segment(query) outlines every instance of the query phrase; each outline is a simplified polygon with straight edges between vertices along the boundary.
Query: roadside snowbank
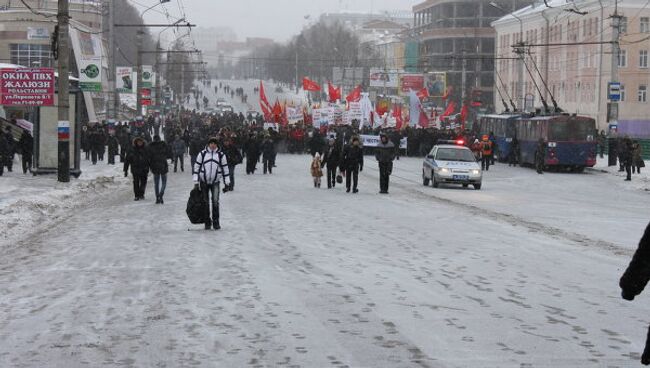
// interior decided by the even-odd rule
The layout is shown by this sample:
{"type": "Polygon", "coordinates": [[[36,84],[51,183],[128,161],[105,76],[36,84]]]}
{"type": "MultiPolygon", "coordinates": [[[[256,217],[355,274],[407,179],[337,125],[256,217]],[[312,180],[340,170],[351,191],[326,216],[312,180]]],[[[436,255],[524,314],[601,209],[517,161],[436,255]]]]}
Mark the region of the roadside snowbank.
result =
{"type": "Polygon", "coordinates": [[[111,194],[127,185],[128,179],[124,178],[120,169],[122,165],[109,166],[104,162],[100,162],[96,165],[90,165],[88,161],[82,161],[82,175],[77,179],[71,178],[70,183],[58,183],[56,175],[48,176],[41,176],[23,175],[17,163],[19,156],[14,164],[14,172],[5,172],[0,179],[0,237],[0,249],[13,245],[45,227],[50,226],[76,209],[91,204],[101,196],[111,194]]]}

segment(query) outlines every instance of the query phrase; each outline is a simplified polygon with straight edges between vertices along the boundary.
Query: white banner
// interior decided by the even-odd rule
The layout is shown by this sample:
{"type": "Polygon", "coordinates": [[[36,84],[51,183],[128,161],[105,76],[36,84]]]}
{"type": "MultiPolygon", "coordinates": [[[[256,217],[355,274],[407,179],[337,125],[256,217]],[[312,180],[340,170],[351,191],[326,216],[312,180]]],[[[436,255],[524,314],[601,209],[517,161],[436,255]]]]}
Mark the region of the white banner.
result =
{"type": "Polygon", "coordinates": [[[287,107],[286,109],[287,119],[289,124],[296,124],[304,120],[304,116],[301,109],[297,108],[287,107]]]}
{"type": "Polygon", "coordinates": [[[329,123],[329,115],[330,113],[329,108],[323,108],[319,109],[313,109],[312,112],[312,119],[314,128],[319,128],[323,125],[328,125],[329,123]]]}
{"type": "MultiPolygon", "coordinates": [[[[370,135],[360,135],[361,142],[364,147],[376,147],[379,145],[380,141],[380,136],[370,135]]],[[[405,137],[401,139],[400,144],[400,149],[407,149],[408,145],[408,139],[409,138],[405,137]]]]}
{"type": "Polygon", "coordinates": [[[153,85],[153,80],[154,76],[153,71],[153,66],[149,65],[143,65],[142,68],[142,88],[151,88],[153,85]]]}
{"type": "Polygon", "coordinates": [[[379,68],[370,68],[370,87],[377,87],[398,88],[399,84],[399,74],[397,70],[386,70],[379,68]]]}

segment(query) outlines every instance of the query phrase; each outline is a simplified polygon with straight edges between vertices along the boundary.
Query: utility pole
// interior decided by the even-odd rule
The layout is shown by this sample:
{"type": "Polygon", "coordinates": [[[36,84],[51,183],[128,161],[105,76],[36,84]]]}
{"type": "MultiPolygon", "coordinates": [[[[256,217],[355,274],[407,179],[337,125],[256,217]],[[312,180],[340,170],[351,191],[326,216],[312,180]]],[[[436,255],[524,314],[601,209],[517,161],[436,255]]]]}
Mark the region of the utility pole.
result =
{"type": "Polygon", "coordinates": [[[143,68],[142,65],[142,53],[139,51],[142,50],[143,44],[142,46],[143,41],[144,29],[138,29],[137,34],[137,51],[138,49],[136,60],[137,67],[136,69],[137,73],[136,96],[136,116],[140,116],[142,113],[142,82],[143,84],[142,73],[143,68]]]}
{"type": "Polygon", "coordinates": [[[467,65],[466,50],[464,49],[461,51],[462,55],[462,65],[461,86],[461,99],[464,103],[466,101],[467,97],[466,78],[467,80],[467,65]]]}
{"type": "Polygon", "coordinates": [[[69,133],[70,129],[69,112],[69,4],[68,0],[58,0],[58,36],[57,34],[58,45],[57,53],[58,59],[58,164],[58,182],[70,182],[70,166],[69,133]]]}
{"type": "Polygon", "coordinates": [[[117,120],[119,115],[119,109],[120,103],[119,98],[119,94],[116,90],[116,58],[115,35],[114,17],[115,15],[115,2],[108,0],[109,14],[109,57],[108,62],[109,68],[108,72],[109,90],[107,113],[107,117],[113,119],[117,120]]]}
{"type": "MultiPolygon", "coordinates": [[[[618,68],[620,49],[619,39],[620,37],[620,21],[622,17],[618,13],[618,0],[616,0],[615,5],[614,14],[611,16],[612,20],[612,52],[610,84],[618,82],[618,68]]],[[[610,101],[608,107],[608,113],[607,122],[618,120],[618,101],[610,101]]],[[[609,87],[608,89],[608,96],[609,94],[609,87]]]]}
{"type": "Polygon", "coordinates": [[[298,48],[296,45],[295,63],[295,83],[296,93],[297,95],[299,91],[298,82],[298,48]]]}

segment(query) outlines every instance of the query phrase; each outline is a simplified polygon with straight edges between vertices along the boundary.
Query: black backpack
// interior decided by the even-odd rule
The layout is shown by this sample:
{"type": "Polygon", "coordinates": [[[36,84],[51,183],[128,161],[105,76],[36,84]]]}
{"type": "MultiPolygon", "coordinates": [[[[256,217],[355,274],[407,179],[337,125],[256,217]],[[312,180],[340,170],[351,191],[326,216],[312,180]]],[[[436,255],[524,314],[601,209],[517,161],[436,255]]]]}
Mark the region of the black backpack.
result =
{"type": "Polygon", "coordinates": [[[189,219],[192,224],[198,224],[205,223],[206,219],[206,213],[209,209],[208,208],[208,204],[205,202],[201,192],[199,189],[193,189],[190,194],[187,204],[186,213],[189,219]]]}

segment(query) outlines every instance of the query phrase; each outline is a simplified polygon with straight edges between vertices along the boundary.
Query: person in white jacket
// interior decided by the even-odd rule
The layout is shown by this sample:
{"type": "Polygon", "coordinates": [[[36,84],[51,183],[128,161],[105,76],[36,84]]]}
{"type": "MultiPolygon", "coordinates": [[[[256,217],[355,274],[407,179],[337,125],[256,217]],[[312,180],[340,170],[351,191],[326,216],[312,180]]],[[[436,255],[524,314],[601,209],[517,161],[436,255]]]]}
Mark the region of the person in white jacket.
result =
{"type": "Polygon", "coordinates": [[[217,138],[210,138],[208,142],[208,146],[197,155],[193,170],[193,179],[195,188],[199,188],[206,203],[211,204],[212,210],[212,216],[210,216],[209,204],[207,207],[205,229],[208,230],[212,227],[215,231],[220,229],[219,216],[219,191],[220,181],[223,181],[224,186],[223,191],[225,193],[229,190],[230,184],[230,175],[226,155],[218,146],[218,142],[217,138]]]}

